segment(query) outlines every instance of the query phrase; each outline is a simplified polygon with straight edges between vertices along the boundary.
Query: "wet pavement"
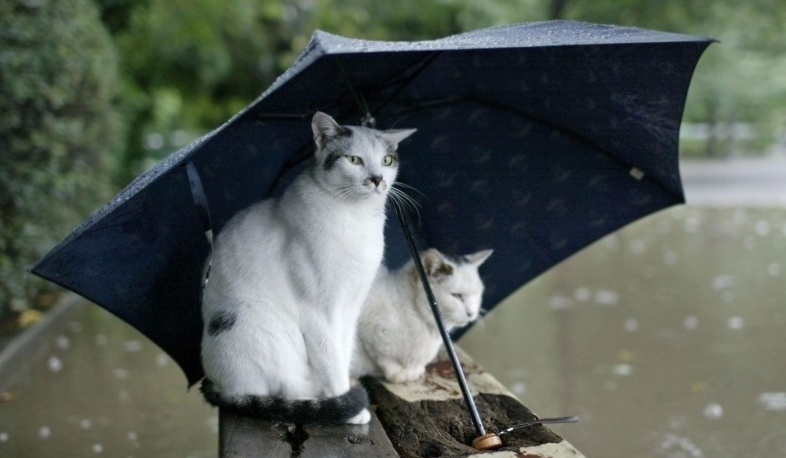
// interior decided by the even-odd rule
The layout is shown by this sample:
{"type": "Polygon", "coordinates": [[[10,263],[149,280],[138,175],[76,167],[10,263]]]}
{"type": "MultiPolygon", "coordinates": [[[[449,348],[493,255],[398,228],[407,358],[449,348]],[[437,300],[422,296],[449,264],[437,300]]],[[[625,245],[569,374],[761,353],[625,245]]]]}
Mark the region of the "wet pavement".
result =
{"type": "Polygon", "coordinates": [[[492,373],[539,416],[580,415],[580,424],[552,426],[588,457],[786,457],[786,271],[786,209],[730,209],[677,207],[647,218],[605,238],[523,288],[499,306],[461,340],[461,346],[492,373]]]}
{"type": "Polygon", "coordinates": [[[786,207],[786,151],[778,154],[754,158],[734,158],[727,160],[682,160],[680,166],[687,202],[692,205],[710,206],[765,207],[786,207]]]}
{"type": "Polygon", "coordinates": [[[38,343],[43,351],[37,360],[20,369],[0,402],[0,457],[16,458],[35,457],[128,457],[215,458],[218,448],[218,412],[205,404],[197,390],[186,392],[186,379],[175,363],[146,338],[112,315],[91,304],[80,304],[66,319],[62,329],[38,343]]]}

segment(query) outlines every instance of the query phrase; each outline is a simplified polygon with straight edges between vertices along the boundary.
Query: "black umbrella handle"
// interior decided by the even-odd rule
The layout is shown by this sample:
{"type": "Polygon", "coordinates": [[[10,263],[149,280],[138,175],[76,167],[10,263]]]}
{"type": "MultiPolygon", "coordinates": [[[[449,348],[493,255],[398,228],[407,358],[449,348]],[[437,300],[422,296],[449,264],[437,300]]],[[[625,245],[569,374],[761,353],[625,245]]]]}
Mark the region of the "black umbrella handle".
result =
{"type": "Polygon", "coordinates": [[[404,233],[411,255],[413,259],[422,283],[431,309],[444,344],[445,348],[453,367],[466,405],[469,411],[478,436],[484,436],[486,433],[469,387],[457,356],[454,349],[450,336],[444,324],[437,302],[430,285],[405,217],[401,208],[394,203],[393,205],[404,233]]]}

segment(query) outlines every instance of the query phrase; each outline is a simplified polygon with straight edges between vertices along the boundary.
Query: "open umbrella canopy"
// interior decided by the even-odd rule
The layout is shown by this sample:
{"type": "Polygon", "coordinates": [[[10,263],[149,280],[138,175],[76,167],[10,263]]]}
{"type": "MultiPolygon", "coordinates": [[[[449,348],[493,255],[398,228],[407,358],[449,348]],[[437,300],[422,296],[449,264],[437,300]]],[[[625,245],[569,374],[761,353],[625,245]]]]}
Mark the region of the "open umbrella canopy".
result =
{"type": "MultiPolygon", "coordinates": [[[[678,166],[678,132],[692,71],[710,39],[631,28],[559,21],[492,28],[425,42],[386,42],[357,40],[317,31],[300,57],[264,94],[227,123],[174,154],[136,180],[50,252],[33,269],[34,273],[76,292],[111,311],[151,338],[180,364],[192,384],[201,378],[200,347],[202,324],[200,309],[201,275],[209,250],[201,213],[193,198],[185,165],[192,162],[202,180],[215,234],[240,209],[268,196],[278,194],[314,153],[309,117],[317,110],[328,112],[342,124],[356,124],[372,115],[378,128],[418,128],[400,151],[400,181],[419,190],[410,194],[420,202],[419,223],[415,225],[419,245],[458,255],[492,247],[496,253],[484,266],[484,309],[490,309],[520,286],[605,234],[655,211],[684,201],[678,166]]],[[[403,264],[408,255],[397,224],[387,224],[386,264],[403,264]]]]}

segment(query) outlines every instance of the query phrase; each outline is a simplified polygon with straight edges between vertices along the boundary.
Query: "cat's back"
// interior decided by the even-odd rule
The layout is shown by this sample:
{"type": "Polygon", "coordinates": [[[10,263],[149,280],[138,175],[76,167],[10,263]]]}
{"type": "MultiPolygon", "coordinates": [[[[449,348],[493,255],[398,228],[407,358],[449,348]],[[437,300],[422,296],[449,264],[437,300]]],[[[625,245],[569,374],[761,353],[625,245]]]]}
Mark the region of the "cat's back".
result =
{"type": "Polygon", "coordinates": [[[235,261],[241,261],[247,258],[249,253],[263,250],[268,245],[275,244],[281,233],[281,224],[276,215],[275,207],[278,202],[274,199],[269,199],[254,204],[239,212],[228,222],[216,238],[214,249],[214,263],[224,260],[229,261],[229,257],[235,261]]]}

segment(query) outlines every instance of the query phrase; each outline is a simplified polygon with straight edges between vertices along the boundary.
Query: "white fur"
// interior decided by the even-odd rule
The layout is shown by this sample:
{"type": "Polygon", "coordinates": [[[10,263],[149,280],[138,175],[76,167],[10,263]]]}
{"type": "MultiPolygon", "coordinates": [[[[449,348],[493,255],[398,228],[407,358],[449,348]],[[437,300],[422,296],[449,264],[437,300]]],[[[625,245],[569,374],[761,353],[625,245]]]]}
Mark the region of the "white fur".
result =
{"type": "MultiPolygon", "coordinates": [[[[352,376],[382,375],[390,382],[399,383],[415,380],[422,376],[426,365],[436,356],[442,341],[413,261],[409,261],[406,265],[395,271],[388,271],[384,266],[380,268],[364,307],[358,325],[358,342],[352,361],[352,376]]],[[[477,269],[491,254],[493,250],[486,250],[454,260],[445,257],[433,248],[421,254],[421,258],[444,321],[448,330],[464,326],[478,317],[484,288],[477,269]]]]}
{"type": "MultiPolygon", "coordinates": [[[[210,276],[206,286],[202,311],[205,324],[202,342],[202,361],[206,375],[223,395],[279,396],[294,401],[340,396],[350,389],[349,370],[356,324],[363,303],[381,262],[384,247],[383,236],[386,196],[397,175],[397,164],[383,166],[381,161],[396,145],[383,132],[357,127],[340,127],[327,115],[317,112],[312,123],[317,149],[312,165],[297,177],[280,198],[263,201],[242,211],[230,220],[216,240],[210,276]],[[210,320],[220,312],[237,314],[232,328],[211,337],[208,331],[210,320]],[[345,157],[338,158],[328,171],[324,165],[329,153],[361,157],[363,164],[353,164],[345,157]],[[371,176],[383,177],[378,186],[368,180],[371,176]],[[351,129],[351,135],[338,136],[340,129],[351,129]]],[[[371,416],[365,410],[349,422],[366,423],[371,416]]]]}

